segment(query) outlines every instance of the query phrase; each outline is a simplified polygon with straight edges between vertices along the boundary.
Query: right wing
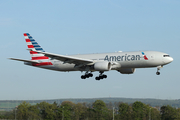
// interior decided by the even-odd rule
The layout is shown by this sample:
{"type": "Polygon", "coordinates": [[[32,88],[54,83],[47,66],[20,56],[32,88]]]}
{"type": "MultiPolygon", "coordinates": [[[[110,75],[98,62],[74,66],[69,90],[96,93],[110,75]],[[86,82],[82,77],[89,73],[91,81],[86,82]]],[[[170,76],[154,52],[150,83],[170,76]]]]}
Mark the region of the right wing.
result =
{"type": "Polygon", "coordinates": [[[9,58],[9,59],[14,60],[26,62],[35,63],[41,63],[39,62],[30,60],[26,60],[13,58],[9,58]]]}

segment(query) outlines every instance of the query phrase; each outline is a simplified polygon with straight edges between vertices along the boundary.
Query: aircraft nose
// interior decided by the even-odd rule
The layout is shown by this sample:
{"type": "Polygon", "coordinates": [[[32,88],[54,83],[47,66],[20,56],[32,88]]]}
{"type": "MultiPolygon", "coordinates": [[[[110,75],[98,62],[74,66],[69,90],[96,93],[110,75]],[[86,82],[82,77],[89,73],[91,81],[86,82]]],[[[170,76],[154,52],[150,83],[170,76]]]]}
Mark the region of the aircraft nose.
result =
{"type": "Polygon", "coordinates": [[[172,62],[173,60],[172,56],[171,58],[170,56],[169,61],[172,62]]]}
{"type": "Polygon", "coordinates": [[[168,57],[167,59],[166,57],[166,63],[170,63],[174,60],[173,59],[172,57],[168,57]]]}
{"type": "Polygon", "coordinates": [[[172,62],[173,60],[173,58],[171,57],[164,57],[163,62],[166,64],[168,64],[172,62]]]}

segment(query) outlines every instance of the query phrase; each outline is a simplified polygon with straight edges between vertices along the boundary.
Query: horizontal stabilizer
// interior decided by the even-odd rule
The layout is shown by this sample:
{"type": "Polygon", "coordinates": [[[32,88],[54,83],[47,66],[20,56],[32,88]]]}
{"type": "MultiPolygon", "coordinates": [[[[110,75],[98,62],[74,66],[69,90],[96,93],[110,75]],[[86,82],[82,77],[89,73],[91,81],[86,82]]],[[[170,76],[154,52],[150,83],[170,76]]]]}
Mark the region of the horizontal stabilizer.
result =
{"type": "Polygon", "coordinates": [[[35,63],[39,63],[39,62],[31,60],[26,60],[13,58],[9,58],[9,59],[14,60],[26,62],[35,63]]]}

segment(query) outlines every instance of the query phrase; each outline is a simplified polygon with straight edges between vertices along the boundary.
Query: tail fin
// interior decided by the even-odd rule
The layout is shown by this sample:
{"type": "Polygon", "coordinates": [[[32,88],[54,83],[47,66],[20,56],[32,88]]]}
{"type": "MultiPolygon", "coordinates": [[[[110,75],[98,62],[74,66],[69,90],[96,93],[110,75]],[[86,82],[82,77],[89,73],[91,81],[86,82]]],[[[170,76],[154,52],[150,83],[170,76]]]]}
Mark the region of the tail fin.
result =
{"type": "Polygon", "coordinates": [[[30,51],[30,53],[33,61],[34,60],[40,60],[43,62],[40,64],[39,65],[43,64],[41,65],[46,65],[44,64],[49,65],[53,64],[49,62],[49,57],[44,56],[44,54],[38,53],[34,51],[39,51],[45,52],[41,46],[31,37],[29,33],[24,33],[25,40],[27,44],[28,49],[32,49],[33,51],[30,51]]]}

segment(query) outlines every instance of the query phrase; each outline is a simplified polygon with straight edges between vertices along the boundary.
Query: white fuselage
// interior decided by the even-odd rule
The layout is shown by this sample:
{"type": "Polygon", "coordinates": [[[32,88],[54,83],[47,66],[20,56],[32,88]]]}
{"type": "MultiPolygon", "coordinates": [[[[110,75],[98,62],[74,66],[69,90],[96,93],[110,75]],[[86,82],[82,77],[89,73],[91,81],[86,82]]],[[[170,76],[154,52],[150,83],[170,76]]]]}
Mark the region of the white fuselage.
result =
{"type": "MultiPolygon", "coordinates": [[[[154,51],[143,51],[144,52],[147,59],[145,59],[143,53],[142,55],[142,51],[135,51],[137,52],[120,52],[110,53],[92,54],[73,55],[72,56],[72,57],[76,57],[84,59],[89,59],[94,61],[94,63],[99,61],[107,61],[111,62],[112,66],[111,70],[118,70],[126,68],[144,68],[161,66],[165,65],[173,61],[173,58],[168,55],[168,54],[160,52],[154,51]]],[[[42,68],[49,69],[59,71],[86,71],[86,68],[81,67],[81,68],[75,66],[75,64],[63,63],[65,62],[58,60],[54,59],[50,59],[52,60],[48,60],[54,65],[42,66],[38,66],[42,68]]],[[[25,62],[25,64],[30,65],[32,64],[30,64],[25,62]]],[[[92,69],[91,71],[97,71],[92,69]]]]}

